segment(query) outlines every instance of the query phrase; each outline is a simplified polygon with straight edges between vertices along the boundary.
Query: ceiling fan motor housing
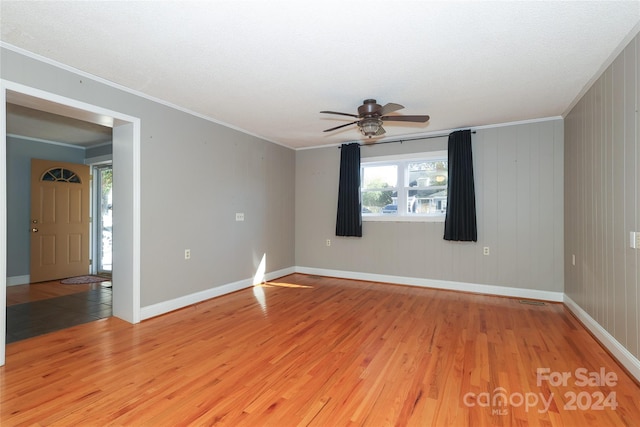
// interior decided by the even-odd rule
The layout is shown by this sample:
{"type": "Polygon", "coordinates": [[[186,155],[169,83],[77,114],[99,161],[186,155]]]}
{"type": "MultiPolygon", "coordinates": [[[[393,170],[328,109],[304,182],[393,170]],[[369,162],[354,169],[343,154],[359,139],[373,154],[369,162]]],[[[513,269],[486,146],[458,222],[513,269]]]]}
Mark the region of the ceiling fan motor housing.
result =
{"type": "Polygon", "coordinates": [[[382,106],[377,103],[375,99],[367,99],[363,101],[363,105],[359,106],[358,109],[359,117],[370,117],[376,115],[380,115],[379,111],[381,110],[382,106]]]}

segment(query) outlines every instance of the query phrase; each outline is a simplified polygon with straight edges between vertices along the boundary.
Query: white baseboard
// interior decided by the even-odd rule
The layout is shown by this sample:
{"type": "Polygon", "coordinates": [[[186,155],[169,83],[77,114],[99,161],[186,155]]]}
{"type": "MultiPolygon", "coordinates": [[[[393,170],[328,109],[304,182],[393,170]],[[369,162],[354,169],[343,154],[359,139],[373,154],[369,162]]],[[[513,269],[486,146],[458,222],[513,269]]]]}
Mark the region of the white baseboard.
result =
{"type": "Polygon", "coordinates": [[[448,290],[494,295],[540,300],[554,302],[564,302],[564,292],[559,292],[538,290],[490,285],[448,281],[409,277],[364,273],[348,271],[332,270],[296,266],[295,271],[300,273],[359,280],[371,281],[448,290]]]}
{"type": "Polygon", "coordinates": [[[19,276],[7,277],[7,286],[12,286],[25,284],[29,284],[30,282],[30,275],[22,275],[24,276],[19,276]]]}
{"type": "Polygon", "coordinates": [[[564,304],[585,326],[616,359],[621,364],[625,367],[630,374],[640,381],[640,361],[631,353],[582,308],[568,296],[564,294],[564,304]]]}
{"type": "MultiPolygon", "coordinates": [[[[172,300],[166,301],[141,308],[141,320],[145,320],[154,317],[194,304],[213,298],[237,291],[243,289],[253,286],[253,278],[249,278],[215,287],[202,291],[181,297],[172,300]]],[[[269,281],[295,272],[294,267],[287,268],[265,274],[265,280],[269,281]]]]}

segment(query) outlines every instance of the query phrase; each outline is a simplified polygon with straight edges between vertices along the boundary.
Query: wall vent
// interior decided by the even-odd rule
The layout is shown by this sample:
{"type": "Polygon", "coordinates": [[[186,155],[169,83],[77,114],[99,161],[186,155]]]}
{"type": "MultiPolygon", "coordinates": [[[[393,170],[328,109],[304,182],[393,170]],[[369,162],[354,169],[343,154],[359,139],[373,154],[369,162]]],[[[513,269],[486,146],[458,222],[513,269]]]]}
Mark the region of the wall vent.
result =
{"type": "Polygon", "coordinates": [[[546,305],[545,303],[541,301],[531,300],[520,300],[519,302],[522,304],[533,305],[538,306],[542,306],[546,305]]]}

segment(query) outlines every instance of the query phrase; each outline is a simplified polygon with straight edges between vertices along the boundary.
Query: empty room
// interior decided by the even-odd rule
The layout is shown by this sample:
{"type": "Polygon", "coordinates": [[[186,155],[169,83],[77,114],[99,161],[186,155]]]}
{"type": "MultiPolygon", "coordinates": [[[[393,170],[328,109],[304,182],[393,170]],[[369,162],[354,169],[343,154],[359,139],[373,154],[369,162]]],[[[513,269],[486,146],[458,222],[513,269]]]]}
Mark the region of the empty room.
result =
{"type": "Polygon", "coordinates": [[[0,331],[0,425],[103,426],[635,426],[640,417],[640,1],[400,1],[396,2],[68,1],[0,1],[0,331]]]}

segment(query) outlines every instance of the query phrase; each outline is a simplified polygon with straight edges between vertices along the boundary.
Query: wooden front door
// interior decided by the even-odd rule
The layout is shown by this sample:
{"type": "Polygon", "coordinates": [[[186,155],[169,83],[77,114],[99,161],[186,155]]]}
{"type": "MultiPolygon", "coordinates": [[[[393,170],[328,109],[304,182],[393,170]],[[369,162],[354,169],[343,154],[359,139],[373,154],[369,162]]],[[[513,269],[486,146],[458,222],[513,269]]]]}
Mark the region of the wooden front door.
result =
{"type": "Polygon", "coordinates": [[[30,279],[31,283],[89,274],[89,241],[90,173],[88,165],[32,159],[31,166],[31,202],[30,279]]]}

